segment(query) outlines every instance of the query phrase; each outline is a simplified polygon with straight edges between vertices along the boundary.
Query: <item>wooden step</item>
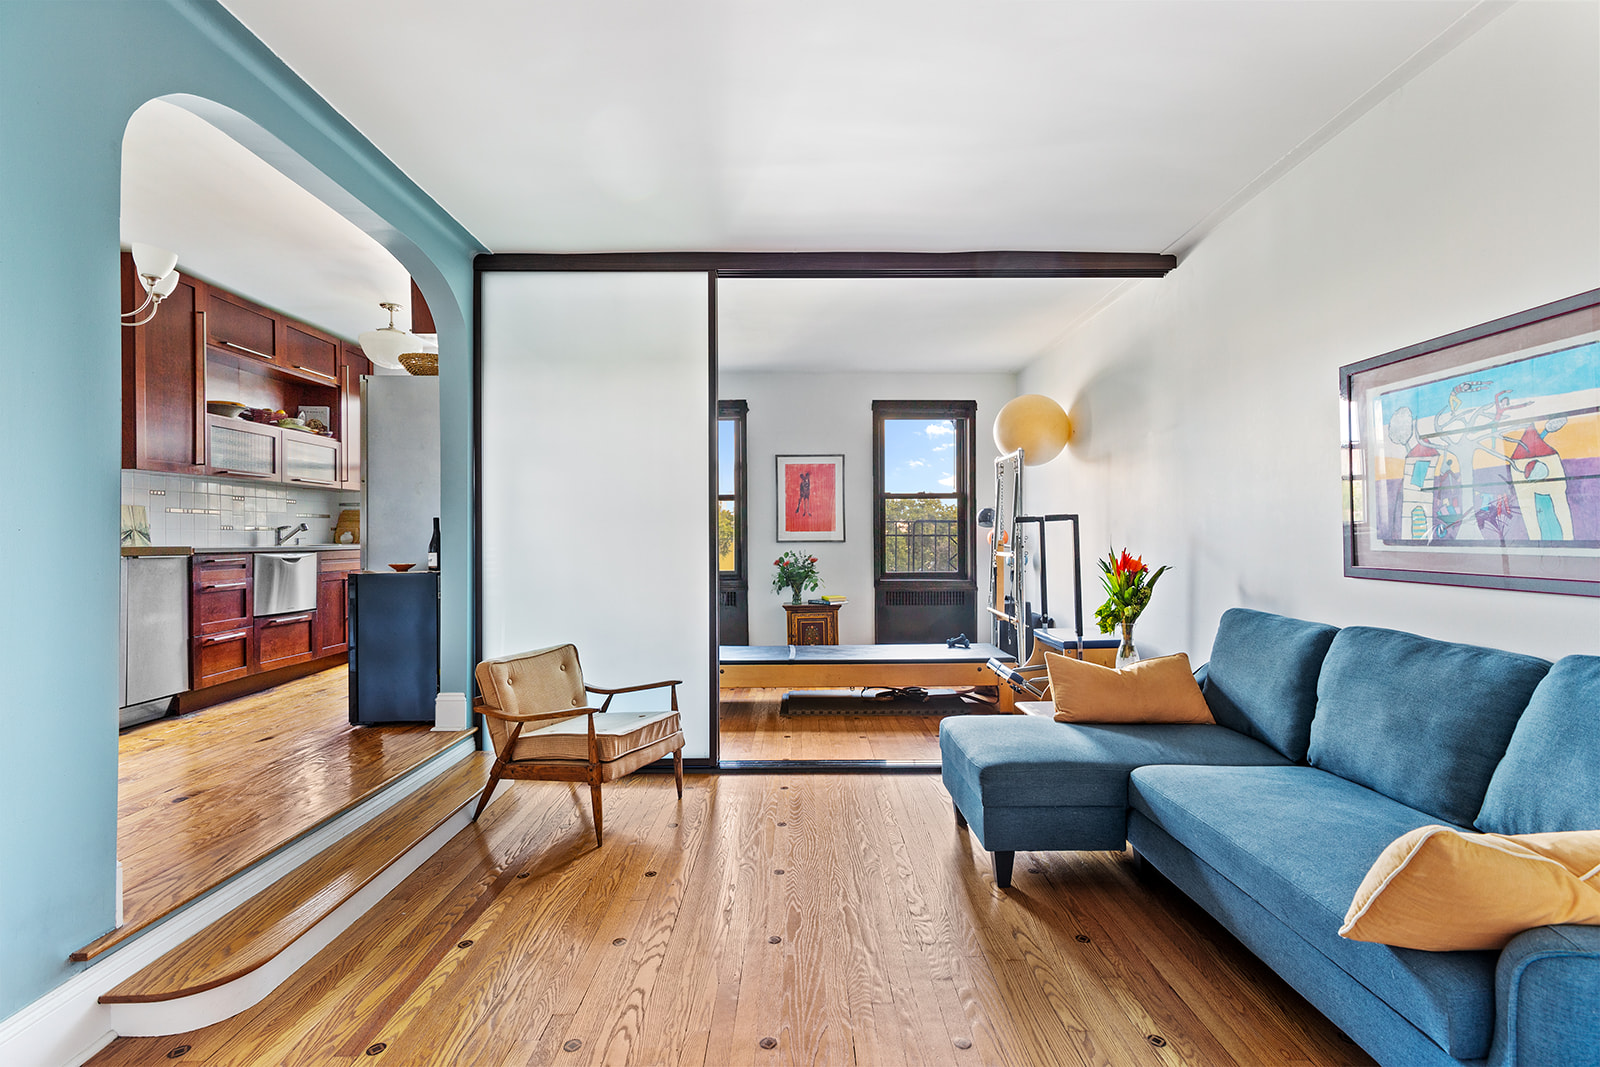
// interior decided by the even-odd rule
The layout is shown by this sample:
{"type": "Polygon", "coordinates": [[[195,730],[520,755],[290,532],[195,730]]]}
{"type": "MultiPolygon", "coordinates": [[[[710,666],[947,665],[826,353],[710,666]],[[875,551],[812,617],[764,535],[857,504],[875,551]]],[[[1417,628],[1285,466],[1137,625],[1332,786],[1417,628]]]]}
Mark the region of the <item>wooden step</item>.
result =
{"type": "Polygon", "coordinates": [[[98,998],[103,1004],[136,1004],[173,1000],[225,985],[268,963],[481,793],[492,757],[488,752],[473,753],[404,800],[317,855],[278,882],[98,998]]]}

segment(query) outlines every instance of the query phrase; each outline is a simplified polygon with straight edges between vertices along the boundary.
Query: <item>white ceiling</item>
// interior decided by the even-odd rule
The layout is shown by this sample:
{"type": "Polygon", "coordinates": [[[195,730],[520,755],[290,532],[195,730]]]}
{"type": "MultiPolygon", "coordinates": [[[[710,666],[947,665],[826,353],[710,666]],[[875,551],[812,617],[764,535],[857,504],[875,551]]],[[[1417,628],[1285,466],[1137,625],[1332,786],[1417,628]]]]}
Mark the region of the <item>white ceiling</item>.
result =
{"type": "MultiPolygon", "coordinates": [[[[410,277],[405,268],[371,237],[209,123],[172,104],[152,100],[131,117],[123,142],[121,237],[124,244],[148,242],[179,253],[179,270],[197,275],[350,340],[388,322],[381,301],[410,305],[410,277]]],[[[409,326],[409,307],[396,320],[400,326],[409,326]]]]}
{"type": "MultiPolygon", "coordinates": [[[[226,0],[223,4],[491,251],[702,250],[980,250],[1185,251],[1226,213],[1463,36],[1493,8],[1448,0],[822,0],[799,4],[762,0],[474,0],[446,5],[429,0],[226,0]]],[[[1107,295],[1106,281],[852,283],[728,282],[724,299],[724,367],[878,363],[910,369],[1016,369],[1107,295]]],[[[392,275],[367,269],[331,220],[286,194],[269,196],[230,164],[223,187],[183,192],[188,231],[155,216],[178,211],[169,169],[187,150],[173,122],[152,143],[166,171],[130,183],[124,237],[146,223],[194,270],[340,333],[369,328],[392,275]],[[281,279],[317,260],[315,288],[281,279]],[[338,269],[321,272],[329,241],[341,249],[338,269]]]]}
{"type": "Polygon", "coordinates": [[[801,368],[816,371],[878,372],[908,369],[933,373],[978,372],[1016,372],[1123,282],[1107,279],[884,279],[723,279],[718,282],[718,363],[721,370],[774,371],[801,368]]]}

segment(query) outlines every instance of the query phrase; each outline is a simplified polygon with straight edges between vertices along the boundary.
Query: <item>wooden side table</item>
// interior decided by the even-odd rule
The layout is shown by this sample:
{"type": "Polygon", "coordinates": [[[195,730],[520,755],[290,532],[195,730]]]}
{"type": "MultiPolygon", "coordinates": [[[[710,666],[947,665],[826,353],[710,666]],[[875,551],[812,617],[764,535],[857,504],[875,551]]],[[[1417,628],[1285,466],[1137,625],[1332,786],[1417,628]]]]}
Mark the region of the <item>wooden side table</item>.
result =
{"type": "Polygon", "coordinates": [[[791,645],[835,645],[839,643],[838,630],[838,614],[841,604],[799,604],[785,603],[783,606],[787,616],[787,643],[791,645]]]}

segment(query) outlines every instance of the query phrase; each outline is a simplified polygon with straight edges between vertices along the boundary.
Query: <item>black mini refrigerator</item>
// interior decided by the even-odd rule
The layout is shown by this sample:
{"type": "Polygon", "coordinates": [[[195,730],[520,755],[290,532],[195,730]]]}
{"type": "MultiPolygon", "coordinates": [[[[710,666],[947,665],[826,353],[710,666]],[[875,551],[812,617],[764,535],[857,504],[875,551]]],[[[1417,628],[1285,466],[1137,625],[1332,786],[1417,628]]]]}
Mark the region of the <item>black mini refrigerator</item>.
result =
{"type": "Polygon", "coordinates": [[[351,572],[348,583],[349,669],[349,715],[351,724],[376,725],[435,721],[435,698],[439,690],[439,573],[426,571],[411,573],[351,572]]]}

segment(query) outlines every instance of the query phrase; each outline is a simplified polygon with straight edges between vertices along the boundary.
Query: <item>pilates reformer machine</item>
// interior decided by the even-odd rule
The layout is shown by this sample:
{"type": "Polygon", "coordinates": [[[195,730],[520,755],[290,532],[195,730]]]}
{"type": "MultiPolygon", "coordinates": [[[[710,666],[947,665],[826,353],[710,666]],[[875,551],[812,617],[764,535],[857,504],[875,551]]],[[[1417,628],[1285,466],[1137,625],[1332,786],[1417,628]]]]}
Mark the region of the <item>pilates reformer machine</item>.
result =
{"type": "Polygon", "coordinates": [[[989,616],[992,643],[1015,657],[1011,664],[992,658],[987,667],[1023,700],[1044,700],[1048,694],[1043,653],[1046,649],[1084,659],[1086,650],[1108,645],[1114,648],[1115,642],[1083,640],[1083,602],[1079,515],[1066,513],[1032,515],[1022,514],[1023,449],[996,458],[996,508],[979,513],[979,526],[990,529],[989,602],[986,609],[989,616]],[[1058,630],[1050,613],[1047,526],[1053,523],[1071,523],[1073,606],[1073,629],[1069,632],[1058,630]],[[1037,594],[1038,612],[1032,609],[1037,594]]]}

